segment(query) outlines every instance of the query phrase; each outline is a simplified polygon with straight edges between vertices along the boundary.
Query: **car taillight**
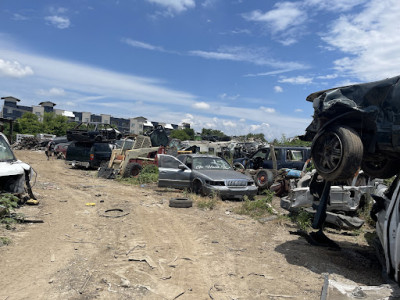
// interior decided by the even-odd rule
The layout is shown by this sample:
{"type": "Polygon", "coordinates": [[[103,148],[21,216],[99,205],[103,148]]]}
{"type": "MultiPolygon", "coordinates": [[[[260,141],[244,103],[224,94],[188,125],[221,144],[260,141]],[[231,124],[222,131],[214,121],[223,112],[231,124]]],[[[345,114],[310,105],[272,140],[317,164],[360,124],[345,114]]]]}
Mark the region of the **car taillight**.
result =
{"type": "Polygon", "coordinates": [[[90,154],[90,159],[91,161],[94,160],[94,154],[90,154]]]}

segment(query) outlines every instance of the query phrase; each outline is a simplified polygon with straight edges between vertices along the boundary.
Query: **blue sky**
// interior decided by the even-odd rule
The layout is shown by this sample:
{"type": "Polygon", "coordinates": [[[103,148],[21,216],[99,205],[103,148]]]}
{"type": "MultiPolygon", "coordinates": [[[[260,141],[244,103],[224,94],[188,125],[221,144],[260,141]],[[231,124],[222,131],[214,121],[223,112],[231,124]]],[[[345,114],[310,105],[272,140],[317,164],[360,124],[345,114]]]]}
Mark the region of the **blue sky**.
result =
{"type": "Polygon", "coordinates": [[[268,140],[279,138],[284,134],[288,137],[303,134],[312,117],[313,112],[312,103],[305,101],[306,96],[315,91],[352,83],[372,81],[400,74],[400,0],[313,0],[291,1],[241,0],[80,0],[59,1],[33,0],[0,0],[0,96],[13,96],[22,100],[21,105],[36,105],[42,101],[54,101],[60,109],[110,114],[116,117],[129,117],[144,116],[150,120],[171,123],[190,122],[194,129],[210,128],[219,129],[230,135],[263,132],[268,140]]]}

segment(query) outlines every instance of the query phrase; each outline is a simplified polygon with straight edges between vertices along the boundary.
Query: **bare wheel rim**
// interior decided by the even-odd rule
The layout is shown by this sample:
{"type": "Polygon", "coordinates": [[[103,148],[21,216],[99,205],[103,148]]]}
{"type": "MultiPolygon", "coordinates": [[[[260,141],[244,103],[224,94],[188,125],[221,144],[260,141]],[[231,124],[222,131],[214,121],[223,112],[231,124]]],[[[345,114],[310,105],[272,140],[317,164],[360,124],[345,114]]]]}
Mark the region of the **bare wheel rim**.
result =
{"type": "Polygon", "coordinates": [[[343,148],[342,141],[336,133],[328,132],[321,135],[317,140],[314,147],[313,156],[314,161],[320,170],[325,173],[330,173],[335,171],[339,167],[343,157],[343,148]]]}
{"type": "Polygon", "coordinates": [[[257,178],[259,183],[262,184],[264,184],[266,181],[266,174],[260,174],[257,178]]]}

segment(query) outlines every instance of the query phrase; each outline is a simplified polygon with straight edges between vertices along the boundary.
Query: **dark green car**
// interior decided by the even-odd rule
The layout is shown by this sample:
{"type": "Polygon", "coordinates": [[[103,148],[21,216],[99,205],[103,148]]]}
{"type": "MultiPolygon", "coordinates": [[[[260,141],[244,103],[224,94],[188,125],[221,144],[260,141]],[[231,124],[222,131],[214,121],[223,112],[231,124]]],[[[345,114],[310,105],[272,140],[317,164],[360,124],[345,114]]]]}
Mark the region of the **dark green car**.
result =
{"type": "Polygon", "coordinates": [[[75,167],[81,167],[90,168],[94,169],[99,167],[104,162],[108,162],[111,156],[112,150],[112,146],[107,143],[92,143],[76,142],[72,142],[68,147],[66,154],[66,163],[75,167]]]}

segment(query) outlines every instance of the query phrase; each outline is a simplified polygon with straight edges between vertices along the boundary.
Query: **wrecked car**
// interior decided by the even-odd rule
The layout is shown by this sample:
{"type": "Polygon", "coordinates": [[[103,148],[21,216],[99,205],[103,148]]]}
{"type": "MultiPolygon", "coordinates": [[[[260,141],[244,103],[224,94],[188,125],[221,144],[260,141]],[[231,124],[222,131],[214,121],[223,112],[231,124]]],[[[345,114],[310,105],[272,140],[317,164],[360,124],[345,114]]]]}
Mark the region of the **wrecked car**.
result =
{"type": "Polygon", "coordinates": [[[389,188],[382,185],[373,196],[375,203],[371,211],[371,216],[376,222],[376,230],[380,243],[378,249],[379,258],[381,256],[384,269],[388,275],[396,281],[400,283],[400,185],[399,174],[389,188]]]}
{"type": "Polygon", "coordinates": [[[112,142],[121,139],[123,135],[119,131],[108,124],[98,123],[79,123],[75,128],[67,131],[67,137],[68,141],[89,142],[112,142]]]}
{"type": "MultiPolygon", "coordinates": [[[[358,212],[365,206],[371,194],[375,189],[373,184],[369,184],[363,173],[361,173],[350,182],[334,182],[330,188],[329,201],[327,208],[327,213],[326,222],[342,229],[358,229],[364,224],[363,220],[357,217],[358,212]]],[[[290,183],[291,187],[289,190],[288,195],[281,198],[281,207],[291,212],[297,212],[302,208],[311,213],[315,213],[315,207],[319,204],[319,200],[321,196],[323,185],[322,178],[319,177],[315,170],[304,175],[299,181],[291,180],[290,183]]]]}
{"type": "Polygon", "coordinates": [[[313,120],[306,130],[306,134],[301,139],[312,142],[312,157],[316,170],[327,180],[338,180],[352,178],[360,167],[369,176],[375,178],[389,178],[398,173],[400,166],[400,160],[399,156],[400,150],[400,76],[395,77],[369,83],[357,84],[334,88],[313,93],[307,97],[307,101],[313,102],[314,113],[313,120]]]}
{"type": "Polygon", "coordinates": [[[74,167],[81,167],[90,168],[94,169],[100,167],[104,163],[108,162],[111,156],[112,152],[112,145],[105,143],[94,143],[76,142],[72,142],[67,148],[66,152],[65,163],[74,167]]]}
{"type": "Polygon", "coordinates": [[[271,145],[270,147],[261,148],[246,157],[233,160],[233,166],[235,170],[239,170],[252,176],[256,184],[260,190],[270,187],[278,174],[278,170],[284,169],[299,170],[303,170],[308,165],[310,156],[310,147],[297,147],[285,146],[275,147],[271,145]]]}
{"type": "Polygon", "coordinates": [[[7,139],[4,134],[0,133],[0,193],[10,193],[14,194],[21,195],[27,192],[31,198],[36,199],[32,192],[30,181],[34,171],[29,165],[17,159],[11,149],[7,139]]]}
{"type": "Polygon", "coordinates": [[[244,196],[253,197],[257,194],[257,188],[252,178],[233,169],[226,160],[220,157],[210,155],[194,154],[183,154],[176,157],[169,155],[160,155],[158,160],[159,172],[158,187],[169,187],[185,189],[189,189],[197,194],[204,195],[218,194],[223,199],[240,199],[244,196]]]}

